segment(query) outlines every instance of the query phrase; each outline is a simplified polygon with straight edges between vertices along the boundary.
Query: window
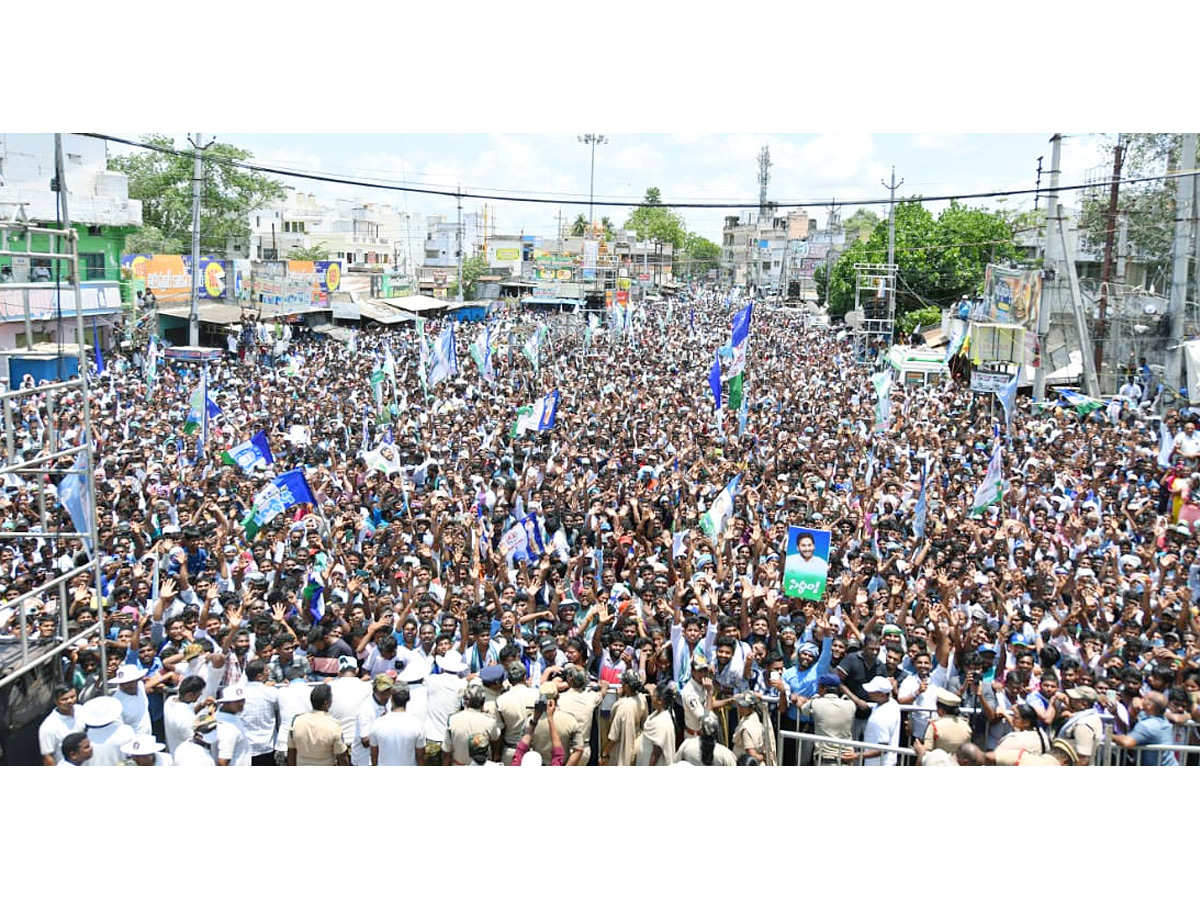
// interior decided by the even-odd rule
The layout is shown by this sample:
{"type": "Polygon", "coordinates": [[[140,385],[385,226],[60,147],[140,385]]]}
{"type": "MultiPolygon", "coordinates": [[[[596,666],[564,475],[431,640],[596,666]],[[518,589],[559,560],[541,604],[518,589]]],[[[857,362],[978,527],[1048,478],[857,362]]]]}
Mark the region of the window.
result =
{"type": "Polygon", "coordinates": [[[256,216],[256,220],[255,227],[260,229],[261,225],[261,216],[256,216]]]}
{"type": "Polygon", "coordinates": [[[100,280],[106,277],[105,257],[103,253],[80,253],[78,257],[79,265],[80,280],[100,280]]]}

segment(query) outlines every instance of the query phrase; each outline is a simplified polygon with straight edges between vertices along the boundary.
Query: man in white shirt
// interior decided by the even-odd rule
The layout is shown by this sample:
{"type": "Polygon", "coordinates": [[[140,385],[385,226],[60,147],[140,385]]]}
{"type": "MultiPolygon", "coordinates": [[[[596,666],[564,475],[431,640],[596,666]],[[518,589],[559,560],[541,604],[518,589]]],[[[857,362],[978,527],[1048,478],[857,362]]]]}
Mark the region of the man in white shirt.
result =
{"type": "Polygon", "coordinates": [[[39,748],[45,765],[57,765],[63,760],[62,741],[69,733],[83,731],[84,725],[82,721],[76,714],[77,691],[72,687],[60,685],[53,690],[54,708],[38,728],[39,748]]]}
{"type": "Polygon", "coordinates": [[[240,718],[245,706],[246,693],[243,685],[234,685],[223,688],[217,702],[218,706],[216,736],[218,766],[250,766],[250,745],[240,718]]]}
{"type": "Polygon", "coordinates": [[[173,754],[179,746],[192,740],[196,715],[195,705],[205,691],[206,683],[204,678],[197,676],[188,676],[181,682],[177,696],[168,698],[164,705],[164,720],[165,742],[169,753],[173,754]]]}
{"type": "Polygon", "coordinates": [[[1175,457],[1177,461],[1181,459],[1192,463],[1200,454],[1200,435],[1196,435],[1196,427],[1194,422],[1189,420],[1184,425],[1183,430],[1176,435],[1174,442],[1175,457]]]}
{"type": "Polygon", "coordinates": [[[463,676],[469,666],[457,650],[449,650],[445,655],[434,657],[439,673],[427,675],[424,680],[426,691],[426,708],[424,717],[426,745],[426,751],[431,766],[441,764],[440,749],[447,734],[449,717],[462,708],[462,699],[467,683],[463,676]]]}
{"type": "Polygon", "coordinates": [[[121,702],[113,697],[102,696],[93,699],[82,705],[81,712],[92,749],[92,757],[86,764],[93,766],[117,766],[123,764],[124,756],[119,749],[135,737],[133,728],[121,721],[122,709],[121,702]]]}
{"type": "Polygon", "coordinates": [[[915,738],[922,738],[936,710],[938,689],[948,689],[950,671],[945,667],[933,668],[931,655],[925,651],[920,651],[912,658],[917,674],[905,677],[898,687],[897,694],[898,701],[901,706],[913,705],[922,708],[912,712],[910,719],[911,734],[915,738]]]}
{"type": "Polygon", "coordinates": [[[360,706],[356,717],[355,738],[351,748],[351,763],[356,766],[368,766],[373,765],[370,739],[373,728],[378,720],[388,713],[393,690],[396,686],[394,679],[387,675],[381,674],[375,676],[372,682],[372,694],[360,706]]]}
{"type": "Polygon", "coordinates": [[[426,742],[424,722],[405,710],[409,697],[408,685],[401,683],[395,687],[391,694],[392,711],[375,721],[369,737],[370,751],[370,764],[378,766],[413,766],[425,764],[425,748],[426,742]]]}
{"type": "MultiPolygon", "coordinates": [[[[899,705],[892,695],[892,684],[886,676],[876,676],[863,685],[862,689],[867,696],[868,701],[875,704],[866,722],[863,739],[865,743],[888,745],[892,747],[899,747],[901,724],[901,714],[899,705]]],[[[859,757],[866,766],[896,766],[898,759],[897,754],[876,749],[861,751],[859,757]]]]}
{"type": "Polygon", "coordinates": [[[371,693],[371,684],[360,680],[357,673],[358,663],[353,657],[344,656],[339,658],[339,675],[330,685],[333,699],[328,713],[338,722],[341,729],[343,742],[349,747],[353,746],[357,712],[359,708],[371,693]]]}
{"type": "Polygon", "coordinates": [[[122,718],[137,734],[151,734],[151,724],[148,699],[143,683],[146,674],[137,663],[127,663],[120,666],[114,676],[109,679],[109,685],[117,685],[117,691],[114,695],[123,707],[122,718]]]}
{"type": "Polygon", "coordinates": [[[278,764],[280,755],[286,757],[288,742],[293,721],[298,716],[313,711],[311,700],[312,686],[306,681],[304,665],[296,665],[285,670],[284,674],[288,682],[277,689],[277,694],[279,713],[279,726],[275,746],[278,764]]]}
{"type": "Polygon", "coordinates": [[[279,707],[277,689],[266,684],[267,665],[262,659],[255,659],[246,664],[245,705],[240,718],[241,724],[248,740],[252,766],[275,766],[275,744],[279,721],[279,707]]]}
{"type": "Polygon", "coordinates": [[[173,755],[175,766],[189,766],[208,767],[216,765],[214,750],[217,739],[215,715],[209,710],[194,718],[193,738],[178,745],[173,755]]]}
{"type": "Polygon", "coordinates": [[[77,731],[64,736],[62,744],[63,759],[58,762],[57,766],[79,767],[85,765],[92,758],[93,752],[89,739],[83,731],[77,731]]]}
{"type": "Polygon", "coordinates": [[[174,766],[174,761],[172,756],[164,752],[165,745],[157,741],[151,736],[138,735],[130,742],[122,746],[121,751],[135,766],[174,766]]]}

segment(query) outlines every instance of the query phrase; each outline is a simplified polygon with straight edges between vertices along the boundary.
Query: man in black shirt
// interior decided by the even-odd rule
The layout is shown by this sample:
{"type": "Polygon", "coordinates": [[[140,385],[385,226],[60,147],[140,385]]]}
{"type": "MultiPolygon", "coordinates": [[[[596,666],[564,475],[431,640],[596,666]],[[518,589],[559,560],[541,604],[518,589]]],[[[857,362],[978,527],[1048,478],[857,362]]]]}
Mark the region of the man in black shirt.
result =
{"type": "Polygon", "coordinates": [[[853,701],[856,707],[854,730],[855,740],[861,740],[866,721],[873,707],[861,687],[876,676],[886,676],[886,668],[883,660],[879,658],[880,640],[874,632],[865,636],[861,650],[847,654],[836,669],[842,680],[841,693],[853,701]]]}
{"type": "Polygon", "coordinates": [[[357,660],[356,654],[349,644],[339,637],[335,638],[324,628],[318,624],[309,634],[309,650],[308,655],[313,673],[324,676],[336,676],[338,672],[338,658],[344,656],[357,660]]]}

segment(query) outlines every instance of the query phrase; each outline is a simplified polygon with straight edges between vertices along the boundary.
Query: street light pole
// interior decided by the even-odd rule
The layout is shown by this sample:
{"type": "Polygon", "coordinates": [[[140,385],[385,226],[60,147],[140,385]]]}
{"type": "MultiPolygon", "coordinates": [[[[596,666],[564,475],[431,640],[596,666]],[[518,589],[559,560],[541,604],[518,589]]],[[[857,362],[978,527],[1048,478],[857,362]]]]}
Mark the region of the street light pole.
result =
{"type": "Polygon", "coordinates": [[[589,188],[589,214],[588,229],[591,230],[593,221],[594,183],[594,170],[595,150],[596,144],[603,144],[608,142],[605,135],[588,133],[577,137],[577,141],[591,145],[591,149],[590,154],[591,158],[589,188]]]}

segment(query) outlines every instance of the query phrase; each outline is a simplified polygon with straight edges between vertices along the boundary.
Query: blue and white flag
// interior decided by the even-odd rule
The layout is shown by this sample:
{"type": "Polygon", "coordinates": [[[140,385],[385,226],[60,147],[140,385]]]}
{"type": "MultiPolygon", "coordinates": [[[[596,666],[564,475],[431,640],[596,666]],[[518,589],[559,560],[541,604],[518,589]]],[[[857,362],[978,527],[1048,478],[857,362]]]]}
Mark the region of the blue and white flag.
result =
{"type": "Polygon", "coordinates": [[[97,375],[103,374],[105,370],[105,365],[98,337],[94,335],[93,341],[94,355],[94,359],[97,372],[97,375]]]}
{"type": "Polygon", "coordinates": [[[719,410],[721,406],[721,375],[720,358],[719,353],[714,358],[714,362],[708,377],[709,384],[714,400],[714,408],[719,410]]]}
{"type": "Polygon", "coordinates": [[[743,395],[743,401],[738,411],[738,438],[743,436],[747,426],[748,410],[748,398],[743,395]]]}
{"type": "Polygon", "coordinates": [[[559,391],[555,389],[532,405],[518,408],[516,420],[512,428],[510,436],[517,437],[528,431],[543,431],[552,429],[555,425],[557,408],[559,403],[559,391]]]}
{"type": "Polygon", "coordinates": [[[471,347],[471,355],[484,381],[488,383],[494,383],[495,379],[490,342],[490,326],[485,326],[471,347]]]}
{"type": "Polygon", "coordinates": [[[265,468],[273,464],[274,458],[269,446],[268,439],[264,431],[260,431],[248,440],[237,445],[222,453],[222,459],[226,464],[239,466],[244,471],[249,471],[257,466],[265,468]]]}
{"type": "Polygon", "coordinates": [[[323,618],[325,613],[324,588],[323,578],[319,571],[315,571],[309,574],[307,582],[301,593],[310,614],[315,622],[320,622],[323,618]]]}
{"type": "Polygon", "coordinates": [[[454,327],[452,323],[443,330],[434,343],[430,361],[430,369],[428,375],[428,385],[432,387],[458,373],[458,367],[454,327]]]}
{"type": "Polygon", "coordinates": [[[245,529],[247,539],[252,539],[259,530],[288,508],[302,504],[315,504],[315,498],[308,485],[303,469],[296,468],[278,476],[256,495],[253,507],[242,523],[245,529]]]}
{"type": "Polygon", "coordinates": [[[1006,430],[1011,434],[1012,419],[1015,409],[1016,394],[1020,375],[1020,367],[1010,382],[995,392],[1005,414],[1006,430]]]}
{"type": "Polygon", "coordinates": [[[927,493],[928,475],[928,464],[923,459],[921,469],[921,475],[919,495],[914,509],[913,524],[913,532],[916,537],[921,540],[925,538],[928,507],[927,493]]]}
{"type": "MultiPolygon", "coordinates": [[[[58,497],[60,504],[67,510],[77,534],[90,534],[94,514],[91,505],[87,501],[87,483],[88,473],[86,451],[80,451],[75,460],[74,467],[77,471],[64,476],[58,487],[58,497]]],[[[93,551],[90,539],[84,538],[85,548],[90,555],[93,551]]]]}

